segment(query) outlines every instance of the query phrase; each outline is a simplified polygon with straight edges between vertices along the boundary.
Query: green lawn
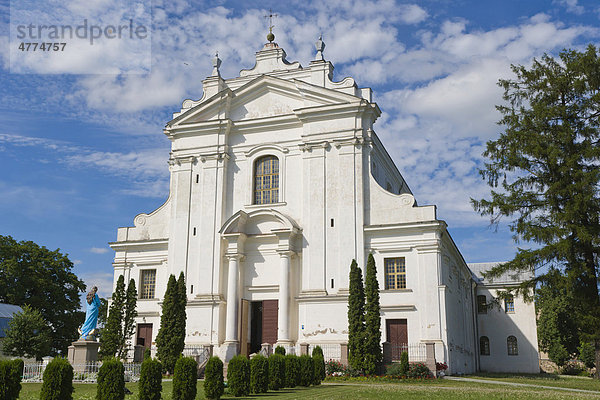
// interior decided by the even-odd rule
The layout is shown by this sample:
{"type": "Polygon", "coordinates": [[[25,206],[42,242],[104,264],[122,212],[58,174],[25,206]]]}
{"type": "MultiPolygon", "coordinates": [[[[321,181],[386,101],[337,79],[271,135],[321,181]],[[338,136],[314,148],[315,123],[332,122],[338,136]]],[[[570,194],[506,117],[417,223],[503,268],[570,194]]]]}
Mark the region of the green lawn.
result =
{"type": "Polygon", "coordinates": [[[596,380],[591,378],[581,377],[574,377],[550,374],[481,374],[468,376],[469,378],[484,379],[489,379],[493,380],[537,385],[578,389],[600,391],[600,380],[596,380]]]}
{"type": "MultiPolygon", "coordinates": [[[[273,400],[278,399],[322,399],[343,400],[366,399],[431,399],[435,400],[482,399],[486,400],[507,399],[523,400],[544,399],[600,399],[600,395],[568,392],[548,389],[534,388],[507,387],[491,384],[462,382],[443,380],[438,380],[433,382],[415,383],[371,383],[365,382],[357,384],[347,383],[329,383],[318,387],[287,389],[281,391],[247,397],[251,399],[273,400]]],[[[95,399],[96,384],[75,384],[74,399],[95,399]]],[[[23,383],[20,399],[39,399],[41,384],[35,383],[23,383]]],[[[163,399],[171,399],[172,382],[163,382],[163,399]]],[[[132,400],[137,398],[137,384],[128,382],[127,386],[134,394],[125,398],[132,400]]],[[[202,388],[202,382],[198,382],[198,399],[204,399],[202,388]]],[[[535,378],[529,378],[530,382],[521,381],[522,383],[541,382],[535,378]]],[[[233,399],[226,395],[223,399],[233,399]]]]}

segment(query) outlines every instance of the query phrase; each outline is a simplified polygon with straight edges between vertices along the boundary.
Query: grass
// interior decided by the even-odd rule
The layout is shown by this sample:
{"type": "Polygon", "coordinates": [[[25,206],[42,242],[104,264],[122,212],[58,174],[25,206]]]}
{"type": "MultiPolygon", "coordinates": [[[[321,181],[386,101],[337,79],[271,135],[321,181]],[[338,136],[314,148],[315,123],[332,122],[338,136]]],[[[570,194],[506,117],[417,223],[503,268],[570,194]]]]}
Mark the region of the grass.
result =
{"type": "MultiPolygon", "coordinates": [[[[245,399],[280,400],[305,399],[309,400],[314,399],[348,400],[353,399],[418,399],[448,400],[461,399],[473,400],[477,399],[492,400],[509,399],[522,400],[545,399],[600,399],[600,395],[570,392],[539,388],[519,387],[510,387],[491,384],[441,380],[423,382],[381,383],[360,382],[356,384],[348,382],[344,383],[331,382],[317,387],[287,389],[277,392],[271,391],[266,394],[250,396],[245,399]]],[[[74,400],[95,400],[96,384],[75,384],[74,400]]],[[[38,400],[42,383],[23,383],[20,399],[31,400],[38,400]]],[[[162,393],[165,400],[171,400],[172,382],[164,380],[162,393]]],[[[134,393],[124,398],[131,400],[137,399],[137,383],[128,383],[127,387],[134,393]]],[[[546,385],[547,380],[527,376],[528,381],[518,381],[522,383],[538,382],[537,385],[546,385]]],[[[489,375],[482,375],[478,377],[497,380],[508,379],[519,379],[512,376],[496,378],[489,375]]],[[[198,399],[204,399],[202,382],[198,382],[198,399]]],[[[226,394],[222,399],[236,399],[226,394]]],[[[563,382],[562,378],[555,382],[563,382]]],[[[568,377],[565,381],[571,381],[568,377]]]]}
{"type": "Polygon", "coordinates": [[[482,373],[474,375],[468,376],[469,378],[486,379],[509,382],[547,386],[578,389],[598,391],[600,392],[600,380],[583,377],[575,377],[551,374],[505,374],[482,373]]]}

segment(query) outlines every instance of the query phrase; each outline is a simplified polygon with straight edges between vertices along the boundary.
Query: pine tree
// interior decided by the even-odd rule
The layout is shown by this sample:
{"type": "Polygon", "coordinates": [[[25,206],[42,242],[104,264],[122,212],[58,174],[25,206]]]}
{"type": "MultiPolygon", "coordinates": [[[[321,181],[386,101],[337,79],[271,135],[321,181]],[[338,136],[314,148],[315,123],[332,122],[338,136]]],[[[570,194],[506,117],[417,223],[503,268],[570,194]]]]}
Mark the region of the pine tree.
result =
{"type": "Polygon", "coordinates": [[[355,260],[353,259],[350,267],[349,286],[348,311],[349,341],[348,339],[349,363],[351,367],[357,370],[362,370],[363,366],[364,352],[363,346],[365,331],[364,301],[365,301],[362,277],[362,273],[355,260]]]}
{"type": "Polygon", "coordinates": [[[365,289],[365,297],[366,301],[365,310],[365,330],[364,353],[364,369],[366,374],[375,374],[382,361],[381,338],[381,320],[380,313],[379,290],[375,260],[372,254],[369,254],[366,268],[365,289]]]}
{"type": "Polygon", "coordinates": [[[185,305],[187,301],[184,276],[181,272],[178,282],[174,275],[170,275],[163,301],[160,328],[156,339],[157,349],[157,356],[162,363],[164,368],[167,372],[172,373],[176,362],[184,349],[185,341],[186,318],[185,305]]]}
{"type": "Polygon", "coordinates": [[[125,285],[123,275],[120,275],[117,281],[116,287],[113,293],[106,325],[102,332],[102,336],[100,338],[101,347],[100,348],[100,354],[102,358],[115,356],[119,350],[122,340],[122,323],[124,311],[126,295],[125,294],[125,285]]]}
{"type": "MultiPolygon", "coordinates": [[[[499,265],[486,273],[489,278],[517,272],[531,273],[532,269],[551,266],[564,271],[568,281],[568,291],[573,301],[573,309],[578,311],[577,323],[583,340],[595,342],[597,362],[600,362],[600,297],[598,291],[598,259],[600,255],[600,170],[597,163],[600,158],[600,114],[598,110],[598,94],[600,90],[600,58],[596,48],[590,45],[585,52],[564,49],[559,55],[560,61],[546,54],[539,60],[535,60],[530,68],[518,65],[511,67],[517,78],[500,80],[499,84],[504,90],[505,105],[496,107],[503,116],[499,123],[505,129],[497,140],[489,141],[484,155],[489,159],[480,173],[492,188],[490,199],[472,200],[473,207],[483,215],[489,215],[492,224],[498,224],[502,217],[514,217],[509,226],[516,241],[534,242],[533,248],[519,248],[513,260],[499,265]],[[500,184],[501,190],[494,189],[500,184]]],[[[543,273],[524,282],[515,290],[527,299],[531,298],[533,290],[545,277],[543,273]]]]}
{"type": "Polygon", "coordinates": [[[126,359],[131,342],[130,341],[135,331],[135,319],[137,316],[136,304],[137,306],[137,292],[135,280],[131,279],[127,287],[125,304],[120,342],[120,347],[118,353],[118,358],[122,359],[126,359]]]}

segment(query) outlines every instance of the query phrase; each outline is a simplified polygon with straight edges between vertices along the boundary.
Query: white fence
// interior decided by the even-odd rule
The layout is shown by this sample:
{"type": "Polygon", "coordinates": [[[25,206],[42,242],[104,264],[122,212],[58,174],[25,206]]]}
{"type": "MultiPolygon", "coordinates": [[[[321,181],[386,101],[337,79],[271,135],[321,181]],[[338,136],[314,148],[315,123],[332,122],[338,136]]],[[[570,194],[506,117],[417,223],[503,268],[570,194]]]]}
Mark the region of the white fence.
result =
{"type": "MultiPolygon", "coordinates": [[[[99,370],[102,364],[101,361],[97,363],[77,364],[73,364],[73,382],[96,382],[99,370]]],[[[28,363],[24,365],[23,376],[23,382],[41,382],[43,379],[43,374],[47,364],[42,362],[37,363],[28,363]]],[[[141,369],[141,364],[137,363],[123,363],[125,381],[135,382],[139,380],[141,369]]]]}
{"type": "Polygon", "coordinates": [[[338,343],[325,343],[323,344],[309,344],[308,353],[312,355],[313,350],[316,346],[320,346],[323,352],[324,360],[327,361],[333,360],[334,361],[341,361],[341,345],[338,343]]]}
{"type": "Polygon", "coordinates": [[[391,355],[392,361],[400,361],[400,358],[403,351],[408,353],[409,362],[426,362],[426,345],[423,343],[410,343],[408,344],[390,344],[391,348],[391,355]]]}

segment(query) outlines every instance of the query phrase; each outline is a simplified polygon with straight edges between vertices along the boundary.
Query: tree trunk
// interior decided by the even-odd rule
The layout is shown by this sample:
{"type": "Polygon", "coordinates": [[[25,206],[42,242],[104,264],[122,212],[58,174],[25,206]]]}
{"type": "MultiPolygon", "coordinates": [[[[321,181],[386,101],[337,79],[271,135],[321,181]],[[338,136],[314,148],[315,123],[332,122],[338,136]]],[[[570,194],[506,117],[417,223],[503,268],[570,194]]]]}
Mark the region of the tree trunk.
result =
{"type": "Polygon", "coordinates": [[[596,339],[595,342],[595,361],[596,371],[594,375],[595,380],[596,379],[600,379],[600,339],[596,339]]]}

